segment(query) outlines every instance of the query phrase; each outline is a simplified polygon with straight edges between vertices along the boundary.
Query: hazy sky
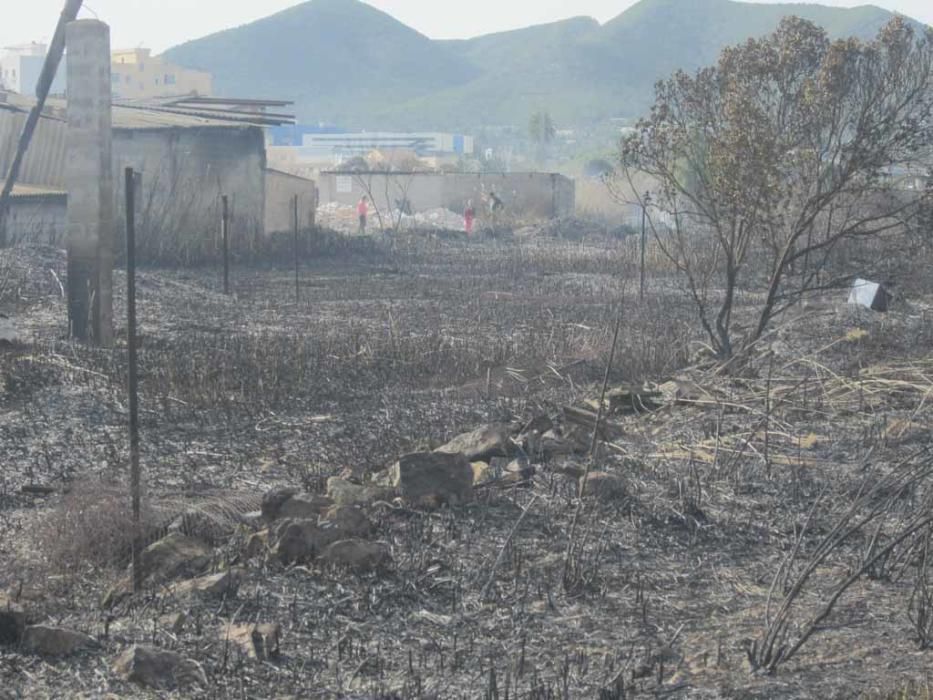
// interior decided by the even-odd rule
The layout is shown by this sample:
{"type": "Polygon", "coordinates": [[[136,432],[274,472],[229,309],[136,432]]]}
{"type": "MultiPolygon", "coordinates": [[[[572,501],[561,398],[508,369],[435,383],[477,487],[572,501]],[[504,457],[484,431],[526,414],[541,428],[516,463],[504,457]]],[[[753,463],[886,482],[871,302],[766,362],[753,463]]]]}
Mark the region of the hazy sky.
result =
{"type": "MultiPolygon", "coordinates": [[[[112,26],[114,48],[145,46],[160,51],[183,41],[255,20],[299,3],[294,0],[89,0],[81,16],[97,16],[112,26]]],[[[370,4],[388,12],[405,23],[434,38],[462,38],[586,14],[605,22],[633,4],[635,0],[369,0],[370,4]]],[[[48,41],[64,0],[0,0],[0,46],[37,40],[48,41]]],[[[876,4],[933,24],[933,0],[876,0],[876,4]]],[[[823,0],[824,4],[843,6],[865,4],[846,0],[823,0]]]]}

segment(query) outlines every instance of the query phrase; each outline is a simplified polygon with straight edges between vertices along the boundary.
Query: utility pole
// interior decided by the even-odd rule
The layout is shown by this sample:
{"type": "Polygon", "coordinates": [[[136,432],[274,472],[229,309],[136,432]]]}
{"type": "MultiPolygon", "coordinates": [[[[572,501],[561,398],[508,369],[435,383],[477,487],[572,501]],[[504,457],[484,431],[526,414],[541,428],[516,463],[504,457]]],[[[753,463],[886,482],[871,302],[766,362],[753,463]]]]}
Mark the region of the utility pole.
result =
{"type": "Polygon", "coordinates": [[[69,23],[75,20],[82,5],[82,0],[67,0],[61,14],[38,81],[36,91],[37,102],[28,116],[21,135],[14,158],[0,194],[0,247],[5,247],[8,241],[7,230],[7,219],[9,203],[13,188],[18,178],[27,151],[45,104],[64,52],[66,36],[66,28],[69,23]]]}

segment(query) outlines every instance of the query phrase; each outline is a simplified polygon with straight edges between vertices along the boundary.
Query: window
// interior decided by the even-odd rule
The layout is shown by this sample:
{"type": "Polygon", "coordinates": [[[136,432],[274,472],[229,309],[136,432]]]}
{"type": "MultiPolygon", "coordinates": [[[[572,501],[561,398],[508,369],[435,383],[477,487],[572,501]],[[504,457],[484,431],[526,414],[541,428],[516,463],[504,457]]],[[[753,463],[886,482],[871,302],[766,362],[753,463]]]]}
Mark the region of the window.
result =
{"type": "Polygon", "coordinates": [[[120,80],[120,76],[117,74],[112,74],[111,79],[112,84],[119,84],[120,80]]]}
{"type": "Polygon", "coordinates": [[[165,74],[164,79],[164,85],[172,85],[176,84],[176,76],[173,74],[165,74]]]}
{"type": "Polygon", "coordinates": [[[145,70],[145,64],[143,63],[139,63],[139,70],[140,72],[144,72],[145,70]]]}

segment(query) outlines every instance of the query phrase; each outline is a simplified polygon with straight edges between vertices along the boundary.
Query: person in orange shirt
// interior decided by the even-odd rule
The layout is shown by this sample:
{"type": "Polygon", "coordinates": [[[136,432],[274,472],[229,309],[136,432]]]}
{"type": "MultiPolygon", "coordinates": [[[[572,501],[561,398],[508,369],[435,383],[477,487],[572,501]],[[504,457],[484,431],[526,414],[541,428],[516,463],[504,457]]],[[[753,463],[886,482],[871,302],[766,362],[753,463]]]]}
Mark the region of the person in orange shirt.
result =
{"type": "Polygon", "coordinates": [[[359,234],[365,236],[368,216],[368,198],[364,195],[360,200],[357,207],[357,211],[359,218],[359,234]]]}
{"type": "Polygon", "coordinates": [[[473,200],[469,200],[464,213],[464,219],[465,229],[467,236],[471,236],[473,232],[475,217],[476,216],[473,204],[473,200]]]}

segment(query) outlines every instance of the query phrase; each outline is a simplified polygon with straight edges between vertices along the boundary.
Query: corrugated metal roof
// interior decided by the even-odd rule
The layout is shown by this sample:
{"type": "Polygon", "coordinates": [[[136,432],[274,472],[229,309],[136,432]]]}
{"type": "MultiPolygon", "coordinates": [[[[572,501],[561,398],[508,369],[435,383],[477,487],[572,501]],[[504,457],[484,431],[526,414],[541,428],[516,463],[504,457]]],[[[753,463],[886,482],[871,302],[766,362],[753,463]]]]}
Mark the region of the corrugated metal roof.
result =
{"type": "Polygon", "coordinates": [[[68,196],[65,190],[56,188],[36,185],[15,185],[12,192],[12,198],[19,198],[56,197],[60,196],[63,197],[68,196]]]}
{"type": "MultiPolygon", "coordinates": [[[[64,188],[64,165],[66,157],[66,127],[63,122],[44,118],[39,120],[37,128],[23,163],[18,182],[27,185],[35,185],[64,188]]],[[[26,118],[25,113],[0,110],[0,179],[4,178],[9,171],[26,118]]]]}

